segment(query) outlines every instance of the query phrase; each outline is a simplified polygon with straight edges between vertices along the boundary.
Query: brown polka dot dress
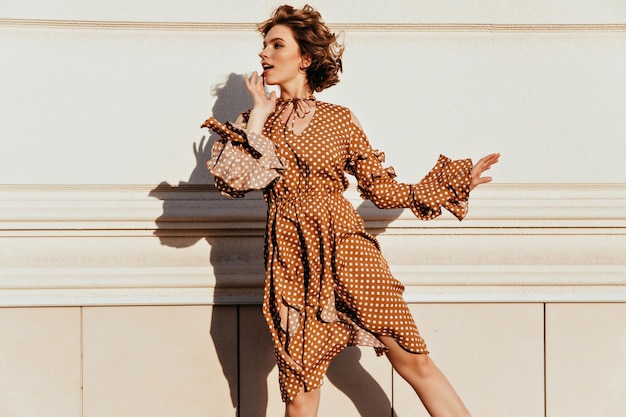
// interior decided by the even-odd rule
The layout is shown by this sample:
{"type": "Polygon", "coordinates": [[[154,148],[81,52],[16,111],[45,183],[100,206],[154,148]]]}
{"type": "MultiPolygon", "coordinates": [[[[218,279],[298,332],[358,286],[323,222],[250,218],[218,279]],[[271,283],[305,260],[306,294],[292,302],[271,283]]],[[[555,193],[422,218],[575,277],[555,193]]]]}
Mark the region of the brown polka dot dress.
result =
{"type": "Polygon", "coordinates": [[[376,336],[392,336],[407,352],[426,353],[427,349],[402,295],[404,287],[391,273],[375,238],[366,232],[363,221],[343,193],[349,184],[345,173],[355,176],[362,196],[371,200],[378,208],[410,208],[419,219],[427,220],[440,215],[442,205],[461,220],[466,213],[472,162],[468,160],[453,161],[441,155],[433,169],[417,184],[397,183],[391,168],[382,168],[383,154],[372,149],[364,133],[353,121],[349,109],[332,104],[310,100],[305,104],[279,101],[274,115],[268,118],[262,135],[251,134],[232,125],[220,126],[224,139],[215,144],[209,167],[216,174],[216,186],[225,194],[238,197],[250,189],[263,188],[268,205],[265,251],[266,276],[263,309],[273,342],[280,375],[280,384],[283,401],[291,401],[299,392],[313,390],[321,385],[330,361],[347,346],[360,345],[373,346],[380,355],[386,349],[376,336]],[[294,134],[290,123],[284,124],[282,115],[288,107],[294,109],[288,120],[298,116],[298,110],[307,109],[315,113],[301,134],[294,134]],[[223,166],[239,166],[235,179],[223,174],[223,166]],[[236,133],[249,141],[229,140],[227,135],[236,133]],[[270,139],[276,150],[264,146],[264,152],[255,151],[270,139]],[[224,157],[227,148],[234,152],[235,157],[224,157]],[[244,175],[239,168],[247,164],[244,175]]]}

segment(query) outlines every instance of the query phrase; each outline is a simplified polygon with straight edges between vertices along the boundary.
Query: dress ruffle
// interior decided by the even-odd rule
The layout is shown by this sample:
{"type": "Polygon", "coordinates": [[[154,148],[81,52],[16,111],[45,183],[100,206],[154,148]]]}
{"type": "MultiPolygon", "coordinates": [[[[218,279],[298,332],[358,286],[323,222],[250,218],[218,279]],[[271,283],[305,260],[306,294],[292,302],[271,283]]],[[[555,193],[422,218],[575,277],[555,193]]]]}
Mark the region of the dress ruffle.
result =
{"type": "Polygon", "coordinates": [[[397,183],[395,179],[396,175],[393,167],[382,167],[385,160],[384,153],[374,149],[368,149],[352,157],[347,170],[356,175],[359,180],[358,187],[362,197],[371,200],[378,208],[399,208],[398,201],[391,201],[386,198],[387,194],[398,187],[408,187],[410,199],[403,208],[410,208],[419,220],[430,220],[442,214],[441,207],[445,208],[461,221],[468,212],[468,201],[470,190],[470,171],[473,165],[471,159],[453,160],[441,154],[436,164],[424,178],[415,184],[405,184],[397,183]],[[363,172],[369,172],[369,175],[358,175],[363,172]]]}
{"type": "Polygon", "coordinates": [[[217,133],[222,139],[215,142],[212,147],[210,159],[207,163],[207,167],[216,179],[215,185],[223,194],[233,197],[242,197],[246,191],[264,188],[281,176],[280,171],[284,168],[282,163],[276,154],[276,146],[272,141],[263,135],[248,131],[241,126],[236,126],[228,122],[224,126],[213,117],[209,117],[201,127],[207,127],[217,133]]]}
{"type": "Polygon", "coordinates": [[[470,191],[470,171],[473,165],[471,159],[453,160],[441,154],[438,161],[428,174],[418,183],[411,186],[411,195],[414,203],[410,208],[419,219],[428,220],[441,215],[441,206],[452,213],[457,219],[462,220],[468,212],[468,202],[470,191]]]}

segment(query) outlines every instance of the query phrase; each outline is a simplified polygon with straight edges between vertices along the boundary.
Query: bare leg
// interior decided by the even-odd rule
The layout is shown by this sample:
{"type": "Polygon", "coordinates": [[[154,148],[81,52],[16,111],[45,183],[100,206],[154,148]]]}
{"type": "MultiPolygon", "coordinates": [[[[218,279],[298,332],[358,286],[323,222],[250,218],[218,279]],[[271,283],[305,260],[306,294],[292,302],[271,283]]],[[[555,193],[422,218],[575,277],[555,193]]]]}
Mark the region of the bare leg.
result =
{"type": "Polygon", "coordinates": [[[316,389],[308,392],[301,392],[290,402],[286,404],[285,417],[316,417],[318,412],[320,400],[320,396],[321,388],[316,389]]]}
{"type": "Polygon", "coordinates": [[[408,382],[415,391],[431,416],[436,417],[470,417],[469,412],[447,379],[434,363],[428,354],[415,354],[405,351],[392,337],[380,336],[379,338],[389,349],[387,356],[395,370],[408,382]]]}

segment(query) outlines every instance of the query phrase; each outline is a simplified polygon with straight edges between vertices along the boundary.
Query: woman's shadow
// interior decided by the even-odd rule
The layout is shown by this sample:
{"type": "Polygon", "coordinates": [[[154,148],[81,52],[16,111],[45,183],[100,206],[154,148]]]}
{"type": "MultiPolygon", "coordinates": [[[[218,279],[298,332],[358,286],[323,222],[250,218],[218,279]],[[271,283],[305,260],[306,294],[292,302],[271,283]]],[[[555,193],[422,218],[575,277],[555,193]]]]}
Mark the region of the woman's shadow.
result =
{"type": "MultiPolygon", "coordinates": [[[[238,417],[265,417],[268,403],[268,376],[275,366],[274,354],[271,341],[260,309],[255,306],[216,306],[212,311],[210,331],[223,373],[228,382],[232,404],[236,408],[238,417]],[[252,352],[247,352],[248,358],[252,354],[253,360],[246,360],[244,347],[237,346],[237,360],[233,361],[232,343],[225,342],[233,339],[239,341],[255,341],[252,352]],[[247,323],[239,322],[235,330],[223,324],[231,321],[234,309],[238,322],[244,314],[248,317],[247,323]]],[[[151,191],[150,195],[163,201],[163,214],[155,220],[156,226],[155,234],[163,245],[178,249],[192,246],[203,239],[210,245],[210,260],[215,276],[214,300],[216,304],[224,303],[223,294],[229,291],[228,275],[223,272],[224,259],[242,252],[231,249],[238,244],[233,237],[226,238],[190,230],[177,230],[171,226],[171,219],[182,210],[188,210],[189,203],[184,194],[189,191],[209,193],[213,179],[206,167],[212,144],[218,137],[212,133],[208,140],[203,136],[193,147],[196,163],[187,181],[181,181],[176,186],[163,181],[151,191]]],[[[397,416],[392,409],[391,401],[381,386],[360,364],[361,352],[359,348],[347,348],[330,365],[327,376],[329,381],[345,394],[353,402],[361,417],[397,416]]],[[[234,121],[242,110],[249,108],[252,104],[244,83],[243,75],[231,73],[225,83],[214,88],[215,103],[210,114],[220,121],[234,121]]],[[[258,287],[262,287],[264,274],[262,262],[262,238],[260,238],[257,256],[259,260],[258,271],[258,287]]],[[[386,210],[387,224],[400,214],[400,210],[386,210]]],[[[252,217],[265,218],[265,208],[261,205],[254,205],[257,212],[252,217]]],[[[371,209],[371,203],[365,201],[357,210],[365,213],[371,209]]],[[[379,221],[371,232],[380,232],[386,226],[379,221]]],[[[220,204],[220,200],[212,200],[212,204],[220,204]]],[[[228,263],[239,261],[233,257],[228,263]]]]}

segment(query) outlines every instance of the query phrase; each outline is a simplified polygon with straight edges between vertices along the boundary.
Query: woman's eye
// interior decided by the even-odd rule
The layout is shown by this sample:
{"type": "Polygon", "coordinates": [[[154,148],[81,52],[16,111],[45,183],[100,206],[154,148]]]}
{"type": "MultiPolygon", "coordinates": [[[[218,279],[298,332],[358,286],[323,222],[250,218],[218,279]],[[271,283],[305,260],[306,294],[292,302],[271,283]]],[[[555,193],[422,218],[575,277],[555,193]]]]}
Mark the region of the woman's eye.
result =
{"type": "Polygon", "coordinates": [[[277,43],[275,44],[274,45],[275,49],[277,49],[283,46],[282,44],[277,43]]]}

